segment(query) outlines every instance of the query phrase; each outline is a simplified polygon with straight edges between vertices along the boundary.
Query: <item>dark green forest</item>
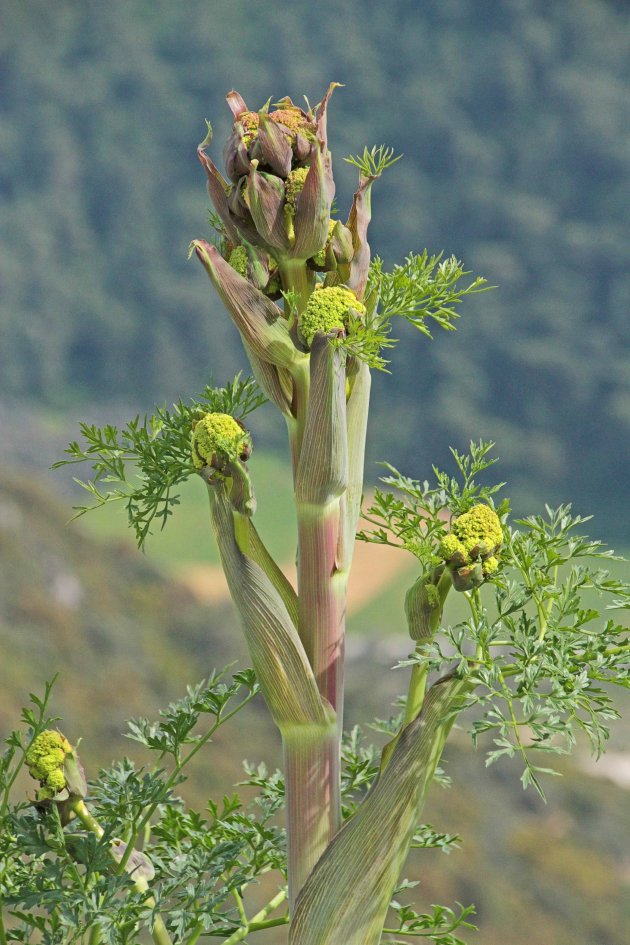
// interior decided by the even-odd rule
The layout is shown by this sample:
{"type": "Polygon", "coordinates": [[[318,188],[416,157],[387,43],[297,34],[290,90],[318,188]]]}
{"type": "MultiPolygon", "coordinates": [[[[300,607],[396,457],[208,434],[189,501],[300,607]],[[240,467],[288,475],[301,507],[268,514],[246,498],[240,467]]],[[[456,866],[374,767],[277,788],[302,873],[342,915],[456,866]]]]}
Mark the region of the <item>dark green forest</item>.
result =
{"type": "MultiPolygon", "coordinates": [[[[383,142],[405,155],[374,187],[370,244],[389,266],[422,249],[454,255],[497,288],[465,301],[457,331],[429,340],[402,327],[389,374],[376,374],[367,473],[374,482],[385,458],[413,477],[431,478],[431,464],[448,465],[448,446],[464,449],[470,439],[493,438],[501,462],[493,478],[507,479],[519,512],[539,512],[544,502],[572,501],[581,514],[595,513],[591,534],[630,548],[630,506],[627,499],[630,412],[630,5],[620,0],[292,0],[0,0],[0,461],[23,469],[4,473],[0,489],[0,690],[0,729],[12,727],[26,694],[59,669],[54,704],[92,769],[129,750],[122,719],[156,710],[209,670],[244,654],[231,605],[201,603],[154,565],[122,541],[111,544],[67,523],[71,501],[53,502],[49,493],[62,479],[46,469],[77,434],[77,419],[119,422],[158,403],[198,394],[211,379],[221,384],[245,365],[238,337],[200,265],[186,256],[191,238],[208,236],[208,199],[196,149],[211,119],[216,133],[211,153],[219,165],[231,118],[224,94],[236,87],[253,109],[287,95],[317,102],[332,79],[346,85],[332,97],[328,117],[340,217],[345,218],[358,175],[342,158],[383,142]]],[[[461,737],[447,760],[456,789],[435,794],[428,815],[438,829],[463,833],[463,851],[428,868],[417,860],[423,901],[477,902],[480,942],[516,945],[620,945],[629,916],[627,835],[630,795],[623,785],[592,777],[581,756],[550,783],[548,807],[520,787],[513,768],[485,768],[461,737]]],[[[401,622],[386,600],[350,634],[349,722],[387,711],[399,681],[389,668],[407,645],[391,629],[401,622]]],[[[194,784],[204,801],[240,778],[240,754],[275,765],[280,755],[265,717],[254,710],[226,744],[218,742],[194,784]]],[[[251,418],[257,453],[284,443],[284,429],[268,407],[251,418]]],[[[625,760],[629,742],[620,723],[611,746],[625,760]]]]}
{"type": "Polygon", "coordinates": [[[186,259],[189,240],[206,234],[208,201],[195,151],[209,117],[215,126],[217,160],[230,122],[223,95],[234,86],[254,108],[286,94],[318,101],[330,80],[346,83],[332,98],[329,124],[341,216],[349,205],[357,172],[340,158],[383,141],[405,155],[378,185],[373,202],[372,247],[389,265],[422,248],[454,254],[498,288],[466,303],[457,334],[427,340],[404,331],[393,357],[393,374],[376,378],[369,474],[377,476],[376,459],[387,458],[415,477],[429,475],[431,462],[444,463],[449,444],[459,447],[480,436],[495,439],[505,477],[530,512],[549,501],[573,499],[579,511],[596,513],[593,531],[625,544],[630,520],[626,491],[630,406],[630,227],[630,15],[627,4],[590,0],[551,4],[543,0],[415,0],[270,3],[263,0],[110,0],[106,3],[75,0],[3,0],[0,10],[0,325],[0,394],[7,405],[79,415],[90,405],[126,402],[135,410],[200,391],[212,372],[220,383],[242,365],[237,339],[201,268],[186,259]]]}

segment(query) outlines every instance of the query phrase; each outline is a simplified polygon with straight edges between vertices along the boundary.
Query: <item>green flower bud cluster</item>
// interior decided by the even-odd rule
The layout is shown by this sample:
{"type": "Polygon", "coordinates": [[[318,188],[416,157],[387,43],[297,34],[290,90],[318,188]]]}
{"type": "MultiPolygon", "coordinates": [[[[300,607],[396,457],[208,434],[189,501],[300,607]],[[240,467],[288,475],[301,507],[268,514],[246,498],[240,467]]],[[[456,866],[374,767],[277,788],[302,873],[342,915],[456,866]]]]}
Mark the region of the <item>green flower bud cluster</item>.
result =
{"type": "Polygon", "coordinates": [[[298,106],[291,106],[277,109],[269,113],[269,118],[281,125],[290,132],[289,136],[292,144],[295,147],[298,134],[303,134],[307,140],[312,141],[315,136],[315,129],[313,124],[298,106]]]}
{"type": "Polygon", "coordinates": [[[199,470],[207,466],[223,471],[230,463],[247,460],[251,454],[252,445],[250,435],[236,419],[225,413],[208,413],[194,424],[192,435],[192,457],[195,468],[199,470]]]}
{"type": "Polygon", "coordinates": [[[243,141],[248,148],[253,142],[257,136],[260,121],[260,117],[258,112],[247,111],[240,115],[239,120],[243,129],[243,141]]]}
{"type": "Polygon", "coordinates": [[[66,738],[59,732],[54,730],[46,730],[36,737],[26,754],[26,762],[32,777],[40,783],[41,787],[37,794],[38,800],[52,799],[67,787],[66,778],[64,767],[67,755],[73,755],[73,748],[66,738]]]}
{"type": "Polygon", "coordinates": [[[455,589],[462,591],[478,586],[499,568],[499,562],[496,555],[503,541],[503,533],[500,521],[496,513],[488,506],[480,504],[472,507],[469,511],[454,519],[451,524],[451,530],[441,542],[439,553],[451,570],[455,589]]]}
{"type": "Polygon", "coordinates": [[[328,333],[336,329],[346,330],[349,312],[350,308],[360,315],[365,315],[366,311],[365,307],[357,298],[353,291],[344,286],[324,287],[317,286],[309,298],[306,308],[299,316],[298,327],[301,336],[305,343],[310,346],[316,331],[328,333]]]}
{"type": "Polygon", "coordinates": [[[302,191],[309,171],[309,166],[298,168],[290,172],[287,178],[285,186],[285,211],[289,216],[294,217],[296,212],[297,204],[297,198],[302,191]]]}
{"type": "Polygon", "coordinates": [[[330,220],[329,227],[328,237],[324,246],[320,251],[313,256],[309,262],[319,269],[323,269],[326,265],[326,258],[327,250],[330,244],[337,220],[330,220]]]}
{"type": "MultiPolygon", "coordinates": [[[[317,109],[305,111],[286,97],[269,110],[269,102],[259,111],[250,110],[240,94],[233,89],[226,98],[235,121],[223,152],[228,181],[224,179],[207,152],[212,139],[212,127],[198,148],[198,155],[207,174],[209,194],[226,236],[233,245],[222,248],[222,255],[242,275],[244,266],[243,253],[237,253],[231,261],[230,254],[235,244],[245,243],[247,253],[247,277],[257,290],[274,300],[281,297],[283,287],[273,267],[289,259],[304,262],[319,254],[329,238],[329,221],[334,187],[331,178],[331,164],[326,135],[326,108],[331,94],[338,83],[331,83],[317,109]],[[308,175],[309,181],[309,199],[297,213],[299,199],[308,175]]],[[[330,244],[319,268],[323,271],[336,270],[338,262],[347,265],[355,251],[352,232],[338,223],[340,231],[330,244]]],[[[349,277],[345,271],[342,282],[349,277]]]]}
{"type": "Polygon", "coordinates": [[[231,250],[228,260],[231,267],[238,273],[245,278],[247,277],[247,267],[248,259],[247,252],[244,246],[237,246],[231,250]]]}
{"type": "Polygon", "coordinates": [[[316,137],[316,120],[314,114],[305,112],[286,98],[272,111],[268,111],[266,106],[260,111],[248,110],[239,94],[232,94],[227,98],[235,120],[232,133],[227,142],[224,154],[229,177],[236,185],[243,174],[248,174],[250,161],[258,161],[261,167],[285,177],[289,171],[307,161],[316,137]]]}
{"type": "MultiPolygon", "coordinates": [[[[270,112],[265,112],[268,118],[282,126],[291,144],[295,148],[297,142],[298,134],[302,135],[310,141],[314,139],[314,125],[297,105],[276,109],[270,112]]],[[[243,141],[248,150],[253,145],[257,138],[260,125],[260,112],[247,111],[239,115],[238,120],[242,127],[243,133],[243,141]]]]}
{"type": "Polygon", "coordinates": [[[273,258],[262,249],[252,246],[247,247],[243,244],[235,245],[228,240],[225,235],[221,247],[221,254],[227,261],[232,269],[269,297],[273,299],[281,296],[281,283],[279,278],[277,264],[273,258]]]}

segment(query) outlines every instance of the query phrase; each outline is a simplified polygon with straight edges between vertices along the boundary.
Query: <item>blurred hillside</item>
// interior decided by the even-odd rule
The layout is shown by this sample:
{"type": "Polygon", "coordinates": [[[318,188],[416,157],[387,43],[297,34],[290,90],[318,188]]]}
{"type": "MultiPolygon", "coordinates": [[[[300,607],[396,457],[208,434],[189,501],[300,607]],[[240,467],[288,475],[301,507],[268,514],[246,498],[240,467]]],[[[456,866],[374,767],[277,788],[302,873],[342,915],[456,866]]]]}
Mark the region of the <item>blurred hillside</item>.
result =
{"type": "MultiPolygon", "coordinates": [[[[4,736],[14,725],[30,691],[41,693],[44,681],[59,672],[51,706],[71,739],[82,738],[81,754],[91,774],[126,753],[142,762],[138,746],[122,738],[125,718],[140,714],[151,718],[170,700],[182,696],[186,684],[244,654],[231,607],[218,600],[200,606],[187,590],[123,543],[89,537],[80,525],[66,526],[67,507],[51,501],[31,477],[2,475],[0,486],[0,652],[0,729],[4,736]]],[[[517,766],[506,763],[485,769],[483,751],[472,752],[468,737],[458,732],[447,752],[446,771],[453,780],[451,789],[433,788],[425,815],[437,830],[463,836],[463,848],[447,857],[437,851],[420,851],[412,856],[404,873],[423,882],[412,897],[419,903],[476,902],[480,934],[466,936],[471,945],[624,945],[630,925],[630,869],[626,826],[630,819],[630,792],[623,788],[611,755],[606,778],[596,779],[583,762],[582,747],[573,761],[563,765],[564,778],[547,780],[548,805],[519,786],[517,766]]],[[[409,640],[392,632],[392,615],[400,612],[401,599],[393,602],[387,590],[378,608],[358,613],[348,643],[348,725],[389,714],[389,704],[405,682],[388,668],[409,650],[409,640]]],[[[272,769],[281,762],[278,741],[265,712],[251,707],[229,724],[195,761],[182,793],[202,809],[208,796],[219,797],[241,778],[240,760],[266,761],[272,769]]],[[[284,940],[275,932],[267,942],[278,945],[284,940]]],[[[629,747],[620,732],[619,746],[629,747]]],[[[20,790],[31,791],[26,779],[20,790]]]]}
{"type": "MultiPolygon", "coordinates": [[[[539,0],[475,3],[471,0],[346,0],[276,4],[246,0],[162,0],[58,1],[4,0],[0,8],[0,323],[0,395],[10,404],[83,413],[85,403],[124,399],[140,407],[194,393],[206,384],[211,368],[220,382],[243,364],[236,338],[200,267],[185,261],[189,240],[207,231],[207,197],[194,149],[211,117],[216,131],[216,158],[229,125],[223,94],[236,86],[253,107],[288,93],[317,101],[331,78],[347,84],[332,99],[330,127],[341,213],[350,202],[356,175],[340,158],[382,140],[406,154],[375,191],[371,245],[389,264],[425,246],[455,254],[499,288],[466,305],[458,333],[427,342],[406,333],[394,357],[395,375],[376,378],[368,472],[374,479],[377,459],[386,458],[420,478],[445,459],[449,443],[461,447],[481,436],[497,440],[502,476],[509,480],[523,510],[573,498],[581,513],[596,512],[595,533],[625,540],[630,522],[625,486],[630,419],[629,232],[630,34],[627,5],[599,0],[552,4],[539,0]]],[[[267,443],[281,433],[266,425],[267,443]]]]}
{"type": "Polygon", "coordinates": [[[87,758],[103,763],[127,750],[121,735],[128,717],[153,712],[183,693],[187,683],[193,683],[245,653],[239,637],[224,631],[236,625],[229,604],[201,608],[184,586],[168,580],[154,565],[123,541],[104,544],[90,539],[79,526],[68,526],[68,505],[54,502],[36,481],[24,474],[11,475],[4,469],[0,486],[0,652],[0,730],[5,734],[17,719],[16,711],[31,691],[42,692],[44,682],[60,674],[54,690],[53,710],[67,720],[68,733],[74,739],[85,735],[87,758]]]}
{"type": "MultiPolygon", "coordinates": [[[[4,0],[0,5],[0,457],[39,475],[3,471],[0,493],[0,727],[6,733],[28,693],[59,670],[53,703],[92,770],[132,748],[121,736],[126,716],[152,713],[210,670],[245,655],[231,607],[221,595],[203,598],[208,571],[191,571],[201,545],[200,504],[185,506],[186,540],[165,533],[144,558],[112,535],[118,526],[66,527],[70,502],[52,503],[45,468],[76,435],[76,418],[121,420],[152,404],[195,393],[214,375],[219,383],[244,365],[237,338],[199,266],[185,261],[189,240],[207,232],[207,198],[195,151],[209,117],[215,126],[217,161],[229,126],[224,93],[236,86],[254,108],[285,94],[317,101],[331,78],[347,84],[332,99],[329,124],[341,214],[349,205],[356,177],[341,157],[383,140],[406,155],[377,186],[370,241],[388,265],[423,247],[455,254],[500,288],[466,304],[457,334],[428,341],[405,332],[393,359],[394,376],[376,376],[368,477],[379,475],[374,461],[386,458],[419,478],[472,438],[492,437],[521,511],[566,499],[597,515],[590,532],[627,545],[630,523],[626,489],[630,419],[629,236],[630,35],[627,4],[603,0],[553,4],[538,0],[415,0],[271,3],[266,0],[108,0],[4,0]]],[[[578,761],[548,787],[549,806],[521,791],[515,768],[485,768],[461,739],[448,755],[454,790],[434,793],[427,816],[437,828],[463,834],[461,853],[419,859],[420,901],[477,901],[482,945],[623,945],[629,938],[628,790],[584,772],[578,761]]],[[[388,667],[407,652],[409,641],[391,634],[406,584],[391,574],[388,588],[350,618],[348,722],[386,714],[400,677],[388,667]]],[[[192,789],[201,802],[240,777],[232,745],[254,760],[279,761],[278,743],[263,713],[252,710],[220,739],[193,774],[192,789]]],[[[253,418],[257,447],[252,467],[273,542],[286,480],[258,447],[280,443],[283,431],[268,409],[253,418]]],[[[278,554],[287,561],[292,543],[278,533],[278,554]]]]}

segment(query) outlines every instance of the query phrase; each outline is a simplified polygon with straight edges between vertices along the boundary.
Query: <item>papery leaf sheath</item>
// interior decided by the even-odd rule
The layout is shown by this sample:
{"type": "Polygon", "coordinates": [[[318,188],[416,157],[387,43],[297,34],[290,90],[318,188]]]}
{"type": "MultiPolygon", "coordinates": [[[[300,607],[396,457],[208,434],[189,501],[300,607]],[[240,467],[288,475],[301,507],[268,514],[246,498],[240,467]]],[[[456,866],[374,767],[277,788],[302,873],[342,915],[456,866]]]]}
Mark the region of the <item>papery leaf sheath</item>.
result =
{"type": "Polygon", "coordinates": [[[294,155],[296,163],[301,163],[306,161],[310,154],[311,148],[311,142],[307,136],[302,132],[298,130],[296,134],[294,149],[294,155]]]}
{"type": "Polygon", "coordinates": [[[293,625],[297,628],[298,620],[298,599],[293,587],[270,554],[261,539],[250,518],[247,539],[248,554],[264,571],[282,599],[293,625]]]}
{"type": "Polygon", "coordinates": [[[274,121],[261,113],[258,134],[258,144],[262,162],[270,167],[275,174],[285,178],[289,175],[292,166],[293,152],[288,134],[274,121]]]}
{"type": "Polygon", "coordinates": [[[255,246],[262,246],[267,252],[269,249],[268,245],[257,231],[254,225],[249,208],[244,197],[244,191],[247,180],[244,176],[237,185],[233,186],[228,196],[227,201],[232,223],[237,229],[241,236],[248,242],[255,246]]]}
{"type": "Polygon", "coordinates": [[[347,404],[348,474],[348,486],[342,500],[342,528],[338,558],[340,567],[347,572],[351,565],[354,548],[357,525],[360,512],[363,493],[364,460],[371,382],[370,370],[364,362],[356,362],[356,373],[351,380],[351,392],[347,404]]]}
{"type": "Polygon", "coordinates": [[[239,180],[241,176],[248,173],[250,166],[250,160],[247,145],[245,139],[245,132],[243,126],[237,121],[234,125],[232,130],[224,146],[223,155],[225,168],[229,178],[235,183],[239,180]]]}
{"type": "Polygon", "coordinates": [[[296,349],[289,335],[287,326],[278,307],[230,266],[214,246],[203,240],[194,240],[192,246],[210,277],[218,293],[231,315],[243,339],[258,357],[275,365],[289,368],[303,357],[296,349]]]}
{"type": "Polygon", "coordinates": [[[280,594],[265,571],[252,555],[259,556],[259,549],[251,546],[251,523],[233,511],[225,483],[209,484],[212,507],[212,522],[230,592],[240,617],[255,672],[275,723],[282,730],[298,725],[306,725],[327,729],[331,723],[331,711],[324,705],[293,621],[280,594]]]}
{"type": "Polygon", "coordinates": [[[339,221],[336,221],[330,242],[330,246],[337,264],[348,264],[354,255],[354,249],[352,235],[351,231],[339,221]]]}
{"type": "Polygon", "coordinates": [[[404,606],[410,638],[418,643],[426,643],[432,640],[438,628],[442,615],[445,600],[452,583],[452,575],[449,569],[442,566],[433,571],[430,575],[422,574],[407,591],[404,606]]]}
{"type": "Polygon", "coordinates": [[[324,96],[317,109],[316,123],[318,140],[320,140],[324,150],[327,149],[327,106],[331,96],[335,89],[344,87],[342,83],[335,82],[331,82],[324,96]]]}
{"type": "Polygon", "coordinates": [[[239,240],[238,232],[232,218],[228,203],[229,185],[224,179],[214,163],[206,152],[207,147],[212,141],[212,129],[208,124],[208,134],[206,138],[197,148],[198,157],[206,172],[208,193],[215,209],[226,229],[227,236],[233,243],[238,244],[239,240]]]}
{"type": "Polygon", "coordinates": [[[252,167],[249,174],[244,192],[244,196],[257,232],[266,245],[277,252],[288,251],[289,247],[289,241],[285,227],[283,210],[284,206],[284,184],[281,179],[273,175],[258,171],[256,162],[252,162],[252,167]]]}
{"type": "Polygon", "coordinates": [[[232,90],[226,95],[226,100],[232,113],[236,122],[241,115],[248,110],[246,103],[240,94],[236,90],[232,90]]]}
{"type": "Polygon", "coordinates": [[[340,271],[345,282],[355,293],[359,299],[363,299],[367,280],[370,261],[370,248],[367,239],[367,231],[371,216],[371,204],[370,193],[375,177],[361,177],[358,189],[354,195],[353,201],[346,225],[352,234],[354,253],[345,273],[340,266],[340,271]]]}
{"type": "Polygon", "coordinates": [[[332,94],[337,87],[343,87],[341,83],[334,82],[330,84],[328,89],[318,108],[316,126],[317,130],[316,135],[319,142],[324,164],[324,171],[326,182],[328,189],[330,204],[334,196],[335,187],[332,171],[332,163],[330,154],[327,145],[327,106],[332,94]]]}
{"type": "Polygon", "coordinates": [[[244,347],[255,378],[266,397],[279,408],[286,417],[291,416],[291,405],[292,383],[291,378],[286,369],[280,368],[260,358],[244,340],[244,347]]]}
{"type": "Polygon", "coordinates": [[[257,504],[248,470],[244,463],[237,461],[228,466],[232,480],[230,492],[230,501],[235,511],[248,518],[255,513],[257,504]]]}
{"type": "Polygon", "coordinates": [[[378,945],[389,904],[400,875],[426,794],[453,720],[449,712],[455,699],[466,691],[466,682],[455,678],[448,678],[431,687],[422,711],[402,732],[388,763],[357,812],[342,827],[312,871],[298,897],[289,937],[291,945],[378,945]]]}
{"type": "Polygon", "coordinates": [[[295,480],[296,499],[298,503],[324,504],[341,495],[347,484],[346,384],[345,365],[345,356],[342,350],[331,343],[336,333],[327,335],[317,331],[311,344],[310,365],[310,396],[298,469],[295,480]]]}
{"type": "Polygon", "coordinates": [[[270,257],[265,251],[250,244],[243,238],[242,243],[247,253],[247,268],[246,270],[247,278],[257,289],[264,289],[267,285],[269,281],[270,267],[270,257]]]}
{"type": "Polygon", "coordinates": [[[289,255],[294,258],[307,259],[319,252],[325,245],[328,235],[331,205],[334,194],[334,181],[330,186],[326,176],[324,162],[319,146],[315,144],[313,149],[311,165],[302,190],[298,198],[294,226],[296,239],[289,255]]]}

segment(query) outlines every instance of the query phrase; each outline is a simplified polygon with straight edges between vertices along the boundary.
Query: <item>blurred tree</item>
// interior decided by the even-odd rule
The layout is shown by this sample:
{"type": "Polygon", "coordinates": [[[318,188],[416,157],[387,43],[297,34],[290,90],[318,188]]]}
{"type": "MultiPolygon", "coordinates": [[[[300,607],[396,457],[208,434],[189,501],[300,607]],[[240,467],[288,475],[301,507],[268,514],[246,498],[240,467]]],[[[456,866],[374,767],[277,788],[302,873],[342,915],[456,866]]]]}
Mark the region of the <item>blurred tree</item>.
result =
{"type": "MultiPolygon", "coordinates": [[[[1,393],[42,404],[69,405],[81,398],[144,398],[159,388],[167,399],[201,388],[207,381],[207,353],[211,346],[230,374],[241,365],[235,338],[200,274],[185,265],[188,241],[207,232],[203,179],[194,154],[206,116],[225,128],[229,117],[221,96],[234,84],[244,92],[267,85],[271,96],[306,93],[315,101],[332,78],[352,85],[352,97],[335,99],[330,125],[338,151],[386,141],[407,155],[376,196],[381,206],[371,243],[391,263],[410,248],[452,246],[470,267],[501,287],[481,298],[456,337],[424,348],[421,368],[398,347],[399,384],[379,378],[380,418],[395,410],[413,432],[401,446],[397,426],[373,420],[374,459],[388,454],[398,465],[421,468],[428,455],[440,462],[450,442],[459,446],[482,435],[497,440],[508,475],[524,493],[544,491],[552,502],[573,494],[580,508],[596,510],[599,530],[625,538],[630,522],[620,512],[630,415],[628,355],[630,107],[630,36],[625,5],[596,0],[551,5],[538,0],[476,4],[470,0],[414,0],[295,3],[280,10],[242,0],[193,0],[182,6],[163,0],[113,0],[109,4],[5,0],[0,13],[0,242],[1,393]],[[431,391],[432,422],[421,407],[431,391]]],[[[351,168],[340,168],[338,206],[345,213],[355,180],[351,168]]]]}

